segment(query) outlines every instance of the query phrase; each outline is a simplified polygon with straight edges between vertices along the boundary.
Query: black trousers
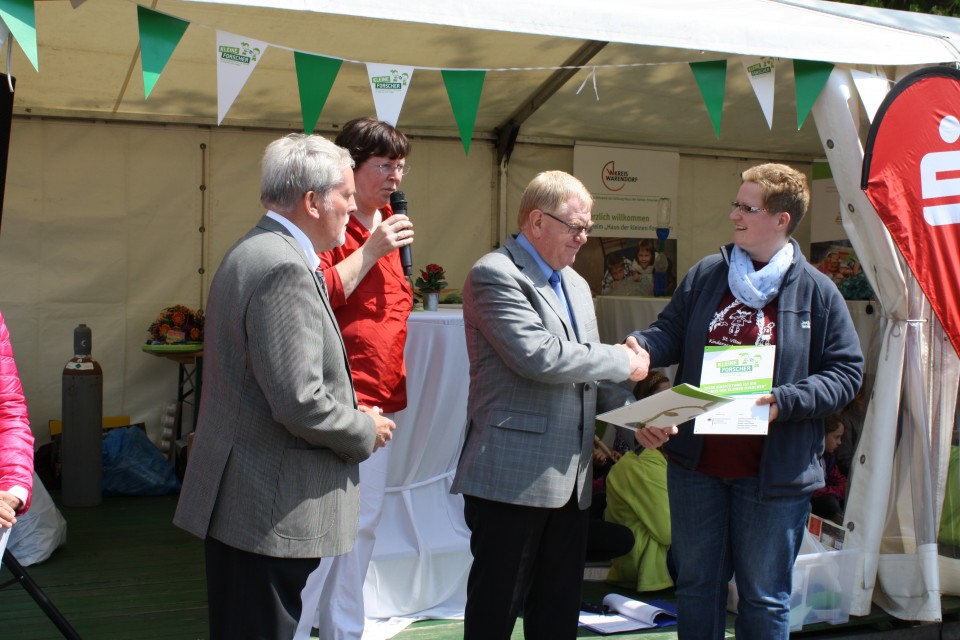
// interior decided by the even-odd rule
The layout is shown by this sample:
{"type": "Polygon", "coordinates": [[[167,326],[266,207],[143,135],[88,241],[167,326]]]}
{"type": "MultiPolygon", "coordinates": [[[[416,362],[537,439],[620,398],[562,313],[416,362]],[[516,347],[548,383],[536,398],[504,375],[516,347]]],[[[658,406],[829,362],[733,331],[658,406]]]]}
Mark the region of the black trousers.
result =
{"type": "Polygon", "coordinates": [[[293,637],[301,614],[302,607],[301,592],[309,575],[319,564],[319,558],[276,558],[239,550],[208,536],[205,541],[205,557],[208,599],[210,640],[235,640],[240,638],[263,640],[285,640],[293,637]]]}
{"type": "Polygon", "coordinates": [[[471,530],[471,549],[474,559],[468,579],[463,640],[509,640],[521,609],[525,640],[562,640],[576,637],[577,632],[589,511],[581,511],[573,497],[564,507],[554,509],[522,506],[465,496],[465,521],[471,530]]]}

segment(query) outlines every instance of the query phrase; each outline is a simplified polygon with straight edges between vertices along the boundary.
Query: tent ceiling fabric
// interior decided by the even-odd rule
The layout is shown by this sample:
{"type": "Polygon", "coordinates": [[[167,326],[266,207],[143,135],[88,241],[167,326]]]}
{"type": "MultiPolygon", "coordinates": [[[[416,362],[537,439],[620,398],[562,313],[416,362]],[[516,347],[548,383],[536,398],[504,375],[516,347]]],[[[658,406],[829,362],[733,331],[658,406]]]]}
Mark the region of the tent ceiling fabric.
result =
{"type": "Polygon", "coordinates": [[[648,2],[638,7],[632,2],[585,3],[580,0],[476,0],[466,3],[432,0],[404,3],[370,0],[207,2],[160,0],[144,6],[191,22],[148,99],[144,99],[135,2],[128,0],[88,0],[74,9],[68,0],[43,0],[35,3],[40,73],[35,72],[17,45],[11,63],[18,82],[14,109],[19,114],[215,125],[217,112],[216,29],[271,43],[222,125],[295,130],[303,128],[292,49],[345,59],[321,114],[317,130],[328,131],[354,117],[376,113],[363,61],[412,65],[416,69],[397,125],[413,134],[457,137],[456,123],[438,69],[487,69],[474,136],[489,139],[585,41],[610,42],[586,64],[596,65],[596,95],[589,68],[579,70],[522,123],[520,137],[568,143],[575,140],[647,146],[818,157],[824,154],[811,120],[797,132],[792,63],[794,58],[860,65],[908,65],[956,61],[960,20],[812,1],[750,0],[648,2]],[[729,59],[722,125],[718,140],[687,62],[729,59]],[[769,131],[738,54],[772,56],[778,60],[773,130],[769,131]]]}

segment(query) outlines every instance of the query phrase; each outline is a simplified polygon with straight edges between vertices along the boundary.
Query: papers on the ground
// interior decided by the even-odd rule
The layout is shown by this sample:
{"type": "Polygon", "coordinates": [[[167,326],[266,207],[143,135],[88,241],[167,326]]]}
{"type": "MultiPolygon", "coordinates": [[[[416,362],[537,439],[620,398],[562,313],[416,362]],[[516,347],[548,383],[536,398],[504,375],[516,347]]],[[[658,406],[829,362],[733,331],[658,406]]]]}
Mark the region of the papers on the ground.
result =
{"type": "Polygon", "coordinates": [[[629,405],[600,414],[597,418],[609,423],[636,430],[647,426],[662,427],[677,425],[716,410],[734,399],[707,392],[690,384],[682,384],[662,392],[654,394],[629,405]]]}
{"type": "Polygon", "coordinates": [[[661,601],[652,601],[648,603],[631,599],[621,595],[611,593],[604,598],[603,604],[616,613],[606,614],[598,614],[581,611],[579,619],[580,625],[597,633],[604,635],[657,627],[663,627],[676,624],[676,609],[675,605],[661,601]]]}
{"type": "Polygon", "coordinates": [[[769,393],[772,387],[775,356],[775,345],[754,346],[744,345],[740,346],[705,346],[700,388],[704,391],[734,399],[707,415],[697,416],[694,427],[694,433],[716,435],[766,435],[769,423],[769,405],[757,405],[756,401],[759,396],[769,393]]]}

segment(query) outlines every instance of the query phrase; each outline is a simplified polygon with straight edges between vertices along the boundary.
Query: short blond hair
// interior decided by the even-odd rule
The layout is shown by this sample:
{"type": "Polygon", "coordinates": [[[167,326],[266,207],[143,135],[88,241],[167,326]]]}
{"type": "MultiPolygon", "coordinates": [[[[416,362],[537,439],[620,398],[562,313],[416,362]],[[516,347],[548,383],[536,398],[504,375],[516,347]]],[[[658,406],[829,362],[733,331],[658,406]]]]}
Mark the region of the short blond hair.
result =
{"type": "Polygon", "coordinates": [[[592,197],[581,181],[566,172],[553,170],[539,173],[527,186],[521,198],[518,219],[518,228],[523,229],[529,217],[530,212],[537,209],[561,216],[566,212],[568,199],[576,198],[585,210],[591,210],[593,201],[592,197]]]}
{"type": "Polygon", "coordinates": [[[751,182],[759,185],[763,201],[763,207],[773,213],[786,211],[791,217],[787,233],[792,234],[808,210],[811,197],[806,175],[788,165],[771,163],[754,166],[742,173],[742,182],[751,182]]]}

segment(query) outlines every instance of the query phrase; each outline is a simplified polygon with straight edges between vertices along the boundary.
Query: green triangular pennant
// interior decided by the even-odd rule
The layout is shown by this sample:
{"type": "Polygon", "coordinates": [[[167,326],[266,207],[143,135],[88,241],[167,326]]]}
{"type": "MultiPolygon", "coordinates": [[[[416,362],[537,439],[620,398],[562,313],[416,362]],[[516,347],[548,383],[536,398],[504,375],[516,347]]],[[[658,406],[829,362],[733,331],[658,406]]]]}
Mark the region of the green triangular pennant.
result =
{"type": "Polygon", "coordinates": [[[691,62],[689,65],[694,75],[715,131],[715,135],[719,140],[725,89],[725,85],[727,66],[727,60],[718,60],[703,62],[691,62]]]}
{"type": "Polygon", "coordinates": [[[187,21],[148,9],[137,4],[141,63],[143,78],[145,98],[148,98],[158,79],[169,59],[189,25],[187,21]]]}
{"type": "Polygon", "coordinates": [[[34,0],[0,0],[0,17],[20,46],[23,51],[34,67],[38,71],[38,59],[34,0]]]}
{"type": "Polygon", "coordinates": [[[466,153],[468,154],[477,115],[485,74],[485,70],[442,70],[442,76],[464,147],[466,153]]]}
{"type": "Polygon", "coordinates": [[[311,134],[314,130],[329,93],[344,60],[294,51],[295,65],[297,74],[304,130],[305,134],[311,134]]]}
{"type": "Polygon", "coordinates": [[[806,118],[834,68],[834,64],[827,62],[799,60],[793,60],[796,91],[797,117],[797,128],[799,131],[806,118]]]}

